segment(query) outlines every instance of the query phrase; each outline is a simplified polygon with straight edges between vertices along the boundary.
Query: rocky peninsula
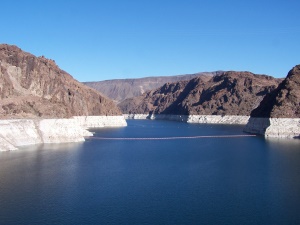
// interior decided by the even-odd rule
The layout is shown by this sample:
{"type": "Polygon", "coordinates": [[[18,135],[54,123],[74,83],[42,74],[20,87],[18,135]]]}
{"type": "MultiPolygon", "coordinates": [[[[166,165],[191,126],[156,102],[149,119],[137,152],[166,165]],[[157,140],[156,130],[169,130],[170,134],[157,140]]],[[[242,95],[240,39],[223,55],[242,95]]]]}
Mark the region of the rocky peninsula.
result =
{"type": "Polygon", "coordinates": [[[153,119],[163,119],[187,122],[190,123],[207,123],[230,124],[247,124],[251,111],[257,107],[265,95],[273,90],[277,87],[281,80],[265,75],[259,75],[248,72],[243,72],[229,71],[214,75],[210,80],[205,80],[200,76],[187,81],[168,83],[157,89],[148,92],[138,97],[128,99],[119,104],[120,107],[125,114],[125,118],[134,119],[144,118],[153,119]]]}
{"type": "Polygon", "coordinates": [[[69,74],[58,67],[54,60],[48,59],[43,56],[37,57],[29,53],[23,51],[16,46],[4,44],[0,44],[0,51],[0,150],[13,150],[18,146],[41,143],[54,143],[83,141],[85,136],[92,135],[86,129],[90,127],[119,126],[126,126],[126,122],[119,108],[109,99],[103,96],[95,90],[84,85],[77,81],[69,74]]]}
{"type": "Polygon", "coordinates": [[[281,82],[277,88],[265,96],[258,107],[251,112],[251,116],[245,128],[245,132],[260,134],[264,135],[267,137],[290,138],[300,138],[300,64],[290,70],[286,78],[281,82]]]}

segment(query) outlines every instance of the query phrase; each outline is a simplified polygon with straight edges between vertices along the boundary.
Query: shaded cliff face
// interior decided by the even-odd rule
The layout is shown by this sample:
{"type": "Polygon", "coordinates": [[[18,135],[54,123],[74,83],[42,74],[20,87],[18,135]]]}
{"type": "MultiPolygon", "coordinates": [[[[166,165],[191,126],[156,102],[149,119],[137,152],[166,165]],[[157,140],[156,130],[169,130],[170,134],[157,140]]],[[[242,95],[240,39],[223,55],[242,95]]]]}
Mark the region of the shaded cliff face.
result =
{"type": "Polygon", "coordinates": [[[216,72],[207,72],[191,74],[183,75],[172,76],[158,77],[150,77],[134,79],[120,79],[110,80],[95,82],[84,82],[84,84],[102,93],[111,99],[117,102],[120,102],[128,98],[136,97],[141,95],[148,91],[155,89],[160,87],[166,83],[171,82],[176,82],[185,80],[189,80],[196,77],[200,76],[204,77],[202,78],[208,80],[214,75],[222,73],[218,71],[216,72]]]}
{"type": "Polygon", "coordinates": [[[260,105],[256,109],[252,111],[251,116],[252,117],[275,118],[300,118],[300,64],[291,69],[287,76],[279,85],[275,90],[265,96],[260,105]]]}
{"type": "Polygon", "coordinates": [[[36,57],[29,53],[22,51],[19,47],[8,45],[0,44],[0,118],[33,118],[37,117],[50,118],[64,118],[73,116],[90,115],[117,115],[121,114],[120,110],[115,105],[112,101],[102,96],[94,90],[84,85],[72,78],[72,76],[59,68],[54,61],[41,57],[36,57]]]}
{"type": "Polygon", "coordinates": [[[230,71],[214,76],[208,81],[202,79],[201,76],[190,80],[173,83],[168,83],[161,87],[153,91],[148,92],[139,97],[124,100],[119,105],[123,113],[146,114],[169,114],[192,115],[242,115],[249,116],[251,111],[258,106],[265,95],[276,88],[281,80],[265,75],[256,75],[249,72],[236,72],[230,71]]]}

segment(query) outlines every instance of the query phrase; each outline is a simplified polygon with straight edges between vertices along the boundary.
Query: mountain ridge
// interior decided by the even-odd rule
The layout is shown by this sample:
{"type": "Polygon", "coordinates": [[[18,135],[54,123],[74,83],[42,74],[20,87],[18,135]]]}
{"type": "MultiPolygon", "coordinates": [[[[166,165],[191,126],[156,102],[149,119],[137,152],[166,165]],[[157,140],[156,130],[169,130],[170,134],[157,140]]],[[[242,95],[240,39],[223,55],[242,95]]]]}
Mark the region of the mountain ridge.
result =
{"type": "Polygon", "coordinates": [[[106,80],[102,81],[90,82],[82,82],[86,85],[98,91],[106,96],[111,99],[119,103],[127,98],[135,97],[141,95],[146,92],[157,88],[168,82],[172,82],[184,80],[189,80],[196,77],[201,76],[207,80],[209,80],[211,76],[221,73],[223,71],[217,71],[213,72],[202,72],[191,74],[178,75],[170,76],[164,76],[144,77],[140,78],[118,79],[106,80]]]}
{"type": "Polygon", "coordinates": [[[23,51],[17,46],[5,44],[0,44],[0,114],[1,118],[68,118],[72,116],[110,115],[122,115],[117,106],[110,100],[100,94],[93,89],[86,86],[77,81],[69,74],[57,66],[54,60],[48,59],[43,56],[37,57],[30,53],[23,51]]]}
{"type": "Polygon", "coordinates": [[[212,77],[209,81],[203,80],[200,76],[187,81],[181,81],[173,83],[168,83],[157,89],[148,92],[138,97],[127,99],[118,104],[124,113],[129,114],[165,114],[188,115],[245,115],[249,116],[252,110],[258,106],[264,95],[275,89],[281,80],[265,75],[259,75],[248,72],[227,71],[212,77]]]}

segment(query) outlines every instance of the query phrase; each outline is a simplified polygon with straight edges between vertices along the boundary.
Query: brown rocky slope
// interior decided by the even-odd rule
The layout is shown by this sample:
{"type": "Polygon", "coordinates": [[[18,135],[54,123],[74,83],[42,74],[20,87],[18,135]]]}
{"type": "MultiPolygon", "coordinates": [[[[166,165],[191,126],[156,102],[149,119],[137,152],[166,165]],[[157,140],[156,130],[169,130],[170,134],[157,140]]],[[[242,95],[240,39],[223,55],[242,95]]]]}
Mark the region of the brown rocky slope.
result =
{"type": "Polygon", "coordinates": [[[215,72],[206,72],[191,74],[171,76],[155,77],[149,77],[133,79],[119,79],[109,80],[94,82],[84,82],[84,84],[102,93],[111,99],[119,103],[128,98],[136,97],[141,95],[146,92],[160,87],[166,83],[171,82],[176,82],[185,80],[189,80],[196,77],[200,76],[208,81],[213,75],[220,74],[221,72],[220,70],[215,72]]]}
{"type": "Polygon", "coordinates": [[[11,45],[1,44],[0,47],[0,118],[34,118],[38,117],[49,118],[67,118],[73,116],[110,115],[120,115],[121,113],[117,106],[110,100],[102,96],[94,90],[84,85],[72,78],[72,76],[58,67],[53,60],[47,59],[44,57],[37,57],[29,53],[23,51],[19,48],[11,45]]]}
{"type": "Polygon", "coordinates": [[[258,107],[251,112],[251,117],[274,118],[300,118],[300,65],[296,65],[295,67],[290,70],[285,80],[283,80],[275,90],[267,94],[258,107]]]}
{"type": "Polygon", "coordinates": [[[172,83],[168,83],[157,89],[148,92],[139,97],[124,100],[118,106],[122,109],[123,113],[132,114],[166,114],[189,115],[242,115],[249,116],[252,110],[257,107],[265,95],[276,88],[281,80],[265,75],[258,75],[248,72],[239,72],[229,71],[214,76],[208,81],[203,80],[201,76],[187,81],[183,81],[172,83]]]}

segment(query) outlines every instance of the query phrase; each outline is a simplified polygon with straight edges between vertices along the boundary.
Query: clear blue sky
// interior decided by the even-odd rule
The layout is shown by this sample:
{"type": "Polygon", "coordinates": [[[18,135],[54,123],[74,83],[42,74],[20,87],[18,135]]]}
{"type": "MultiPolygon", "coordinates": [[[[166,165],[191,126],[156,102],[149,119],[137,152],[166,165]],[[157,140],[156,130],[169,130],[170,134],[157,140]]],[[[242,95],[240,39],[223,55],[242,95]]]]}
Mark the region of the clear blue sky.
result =
{"type": "Polygon", "coordinates": [[[24,50],[38,56],[43,55],[48,58],[54,59],[60,68],[68,72],[80,81],[95,81],[108,79],[183,74],[207,71],[224,70],[250,71],[255,73],[271,75],[277,77],[285,77],[288,71],[294,66],[300,63],[300,0],[294,0],[194,0],[106,0],[15,0],[13,1],[2,1],[0,17],[1,22],[0,43],[14,44],[24,50]]]}

